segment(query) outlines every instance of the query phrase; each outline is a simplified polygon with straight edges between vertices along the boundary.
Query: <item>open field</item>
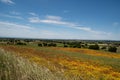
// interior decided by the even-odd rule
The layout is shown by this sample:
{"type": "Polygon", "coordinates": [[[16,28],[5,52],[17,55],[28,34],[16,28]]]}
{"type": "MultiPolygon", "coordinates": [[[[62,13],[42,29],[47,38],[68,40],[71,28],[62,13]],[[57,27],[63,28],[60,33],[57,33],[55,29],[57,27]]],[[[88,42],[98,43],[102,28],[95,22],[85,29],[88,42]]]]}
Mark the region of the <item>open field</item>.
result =
{"type": "Polygon", "coordinates": [[[18,57],[18,56],[14,54],[14,55],[11,53],[7,52],[2,49],[0,49],[0,80],[57,80],[57,79],[59,80],[59,78],[54,75],[53,75],[51,71],[45,67],[38,65],[34,63],[32,63],[28,60],[21,57],[18,57]]]}
{"type": "Polygon", "coordinates": [[[0,80],[120,80],[120,0],[0,0],[0,80]]]}
{"type": "MultiPolygon", "coordinates": [[[[120,54],[113,53],[100,51],[91,50],[87,49],[79,48],[71,48],[53,47],[46,47],[28,46],[24,46],[6,45],[1,45],[0,48],[6,51],[3,52],[6,54],[12,53],[12,55],[17,55],[17,59],[19,59],[20,56],[22,58],[24,64],[22,65],[26,64],[26,66],[33,65],[34,64],[38,65],[37,68],[38,73],[34,73],[32,77],[33,78],[35,77],[33,76],[38,76],[40,77],[39,73],[45,73],[46,75],[44,75],[42,76],[46,77],[41,79],[29,79],[32,80],[120,80],[120,54]],[[46,67],[43,69],[42,68],[42,72],[39,72],[39,67],[40,66],[46,67]],[[46,74],[45,71],[46,71],[46,69],[50,72],[48,73],[46,74]],[[47,77],[51,77],[48,79],[44,79],[47,78],[47,77]],[[29,64],[28,62],[29,60],[29,64]],[[49,75],[50,74],[52,75],[49,75]]],[[[7,66],[8,67],[8,71],[14,69],[14,71],[17,71],[18,68],[10,68],[7,66]]],[[[15,67],[17,64],[11,61],[12,65],[13,63],[15,67]]],[[[33,69],[29,69],[29,67],[27,67],[27,69],[32,70],[34,71],[34,68],[30,67],[33,69]]],[[[10,74],[7,74],[7,72],[3,74],[5,74],[10,77],[10,74]]],[[[17,76],[20,74],[19,71],[18,71],[16,75],[17,76]]],[[[25,71],[20,69],[21,73],[25,71]]],[[[4,80],[8,80],[8,78],[4,78],[6,79],[1,79],[4,80]]],[[[10,57],[7,57],[8,61],[10,61],[9,58],[10,57]]],[[[3,73],[3,68],[1,72],[0,74],[3,73]]],[[[3,55],[2,52],[0,55],[3,55]]],[[[21,64],[21,62],[17,63],[20,64],[21,64]]],[[[18,79],[13,79],[16,80],[20,80],[18,79]]],[[[5,65],[9,65],[11,64],[7,64],[5,65]]],[[[28,75],[27,73],[24,74],[28,75]]],[[[22,66],[18,66],[21,67],[23,67],[22,66]]],[[[3,78],[2,76],[1,78],[3,78]]],[[[23,80],[25,80],[24,78],[23,80]]],[[[21,76],[23,75],[20,75],[21,76]]]]}

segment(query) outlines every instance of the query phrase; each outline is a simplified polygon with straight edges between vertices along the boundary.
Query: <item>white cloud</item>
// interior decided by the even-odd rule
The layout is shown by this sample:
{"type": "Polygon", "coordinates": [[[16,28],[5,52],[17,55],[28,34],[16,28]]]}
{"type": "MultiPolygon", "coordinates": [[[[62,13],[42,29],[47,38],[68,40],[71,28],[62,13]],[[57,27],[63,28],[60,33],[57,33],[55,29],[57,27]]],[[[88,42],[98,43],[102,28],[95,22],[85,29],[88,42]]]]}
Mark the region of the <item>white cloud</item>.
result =
{"type": "Polygon", "coordinates": [[[3,26],[7,28],[12,28],[16,29],[16,28],[20,29],[20,28],[29,30],[32,29],[33,29],[33,28],[29,26],[21,25],[15,23],[7,22],[0,21],[0,26],[2,27],[3,26]]]}
{"type": "Polygon", "coordinates": [[[15,11],[11,11],[10,14],[15,15],[20,15],[20,13],[15,11]]]}
{"type": "Polygon", "coordinates": [[[24,25],[16,24],[17,23],[6,22],[0,21],[0,36],[3,37],[23,37],[30,38],[34,37],[36,33],[32,33],[35,29],[33,27],[24,25]]]}
{"type": "Polygon", "coordinates": [[[40,23],[41,22],[39,18],[40,17],[30,17],[29,20],[29,22],[34,23],[40,23]]]}
{"type": "Polygon", "coordinates": [[[101,31],[97,31],[90,29],[92,28],[86,27],[75,27],[76,29],[80,29],[86,31],[97,34],[103,34],[110,35],[112,33],[109,33],[101,31]]]}
{"type": "Polygon", "coordinates": [[[74,28],[86,31],[90,31],[88,32],[92,31],[91,28],[87,27],[72,27],[74,28]]]}
{"type": "Polygon", "coordinates": [[[68,27],[81,30],[95,34],[101,34],[105,35],[109,35],[112,33],[109,33],[101,31],[97,31],[92,29],[88,27],[81,26],[77,24],[70,22],[63,21],[61,17],[57,16],[45,16],[45,19],[41,19],[38,17],[31,17],[29,18],[29,22],[34,23],[40,23],[51,24],[64,25],[66,27],[68,27]]]}
{"type": "Polygon", "coordinates": [[[48,15],[47,14],[46,19],[52,20],[56,20],[59,21],[63,18],[59,16],[54,16],[48,15]]]}
{"type": "Polygon", "coordinates": [[[20,19],[25,19],[20,16],[18,16],[14,15],[16,16],[4,14],[0,14],[0,16],[11,18],[20,19]]]}
{"type": "Polygon", "coordinates": [[[36,13],[32,12],[28,13],[33,16],[38,16],[36,13]]]}
{"type": "Polygon", "coordinates": [[[54,24],[64,25],[68,23],[56,20],[50,19],[45,19],[43,20],[38,17],[32,17],[28,19],[30,20],[29,21],[32,23],[41,23],[54,24]]]}
{"type": "Polygon", "coordinates": [[[34,23],[40,23],[53,24],[64,25],[75,26],[76,24],[68,22],[62,21],[61,19],[63,18],[56,16],[45,16],[46,18],[45,19],[41,19],[38,17],[32,17],[28,18],[29,20],[29,22],[34,23]]]}
{"type": "MultiPolygon", "coordinates": [[[[81,33],[83,34],[74,33],[76,32],[66,31],[57,31],[45,29],[46,30],[39,28],[38,28],[28,25],[23,25],[15,23],[10,22],[6,22],[0,21],[0,37],[15,37],[30,38],[40,38],[55,39],[109,39],[111,38],[108,38],[112,36],[108,36],[99,34],[94,34],[90,33],[89,35],[89,33],[85,34],[81,33]]],[[[80,28],[82,29],[90,31],[92,29],[85,27],[87,28],[80,28]]]]}
{"type": "Polygon", "coordinates": [[[14,4],[16,3],[11,0],[0,0],[2,2],[6,4],[14,4]]]}
{"type": "Polygon", "coordinates": [[[28,26],[24,25],[16,24],[17,23],[6,22],[0,21],[0,37],[15,37],[30,38],[43,38],[50,39],[65,38],[65,36],[63,35],[61,35],[61,33],[54,32],[49,30],[43,30],[30,26],[26,25],[28,26]]]}

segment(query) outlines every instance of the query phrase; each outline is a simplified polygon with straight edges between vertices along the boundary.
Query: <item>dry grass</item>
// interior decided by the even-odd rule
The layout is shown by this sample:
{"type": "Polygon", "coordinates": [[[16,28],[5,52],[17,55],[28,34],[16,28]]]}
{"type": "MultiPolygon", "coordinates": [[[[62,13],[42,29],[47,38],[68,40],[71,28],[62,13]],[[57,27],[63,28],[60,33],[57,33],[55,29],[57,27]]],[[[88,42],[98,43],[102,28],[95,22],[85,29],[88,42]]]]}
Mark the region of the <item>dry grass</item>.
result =
{"type": "MultiPolygon", "coordinates": [[[[55,48],[49,47],[51,48],[43,47],[34,47],[16,46],[2,46],[0,47],[6,50],[6,51],[18,53],[17,54],[20,56],[27,59],[28,60],[32,62],[34,62],[41,66],[43,66],[47,68],[53,75],[53,78],[55,75],[56,80],[120,80],[120,61],[119,54],[108,53],[104,53],[97,51],[84,49],[64,48],[55,48]]],[[[54,80],[54,79],[55,78],[51,79],[54,80]]],[[[49,77],[51,77],[50,75],[49,77]]],[[[33,78],[32,80],[34,80],[33,78]]],[[[45,80],[44,78],[43,80],[45,80]]],[[[48,78],[47,80],[49,80],[48,78]]],[[[44,72],[44,69],[43,70],[44,72]]]]}
{"type": "Polygon", "coordinates": [[[66,51],[73,52],[75,52],[87,54],[97,56],[101,56],[113,58],[120,58],[120,54],[118,53],[113,53],[113,54],[110,52],[106,52],[94,50],[87,49],[81,48],[71,48],[73,49],[69,48],[55,48],[53,49],[66,51]]]}
{"type": "Polygon", "coordinates": [[[60,77],[55,75],[47,68],[39,65],[38,67],[38,65],[23,58],[15,55],[16,54],[12,54],[8,52],[6,52],[2,49],[0,49],[0,80],[61,80],[61,78],[58,78],[60,77]]]}

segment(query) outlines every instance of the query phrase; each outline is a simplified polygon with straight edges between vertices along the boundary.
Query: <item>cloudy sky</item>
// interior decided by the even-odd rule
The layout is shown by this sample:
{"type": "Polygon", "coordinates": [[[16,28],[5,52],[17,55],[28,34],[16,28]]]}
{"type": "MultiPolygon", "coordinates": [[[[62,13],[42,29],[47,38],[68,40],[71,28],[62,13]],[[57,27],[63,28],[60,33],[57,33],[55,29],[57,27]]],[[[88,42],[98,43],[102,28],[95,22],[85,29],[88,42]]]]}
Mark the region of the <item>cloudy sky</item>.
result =
{"type": "Polygon", "coordinates": [[[11,37],[30,38],[36,38],[55,39],[87,39],[114,40],[120,40],[120,0],[0,0],[0,37],[11,37]]]}

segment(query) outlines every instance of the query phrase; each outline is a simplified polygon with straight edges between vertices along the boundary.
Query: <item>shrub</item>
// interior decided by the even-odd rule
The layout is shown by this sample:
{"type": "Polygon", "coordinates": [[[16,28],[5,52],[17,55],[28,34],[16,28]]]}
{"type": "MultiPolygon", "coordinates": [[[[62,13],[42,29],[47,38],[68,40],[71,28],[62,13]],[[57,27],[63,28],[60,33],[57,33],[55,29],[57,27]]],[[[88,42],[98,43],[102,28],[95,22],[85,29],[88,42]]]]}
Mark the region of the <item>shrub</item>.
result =
{"type": "Polygon", "coordinates": [[[54,43],[49,43],[48,46],[51,47],[55,47],[58,46],[54,43]]]}
{"type": "Polygon", "coordinates": [[[106,49],[108,47],[104,46],[102,47],[100,48],[102,49],[106,49]]]}
{"type": "Polygon", "coordinates": [[[116,47],[112,47],[112,46],[108,48],[108,51],[112,52],[116,52],[117,50],[117,48],[116,47]]]}
{"type": "Polygon", "coordinates": [[[81,44],[76,44],[77,49],[78,48],[81,48],[81,44]]]}
{"type": "Polygon", "coordinates": [[[43,43],[43,46],[48,46],[47,43],[43,43]]]}
{"type": "Polygon", "coordinates": [[[40,47],[42,47],[42,44],[40,43],[37,45],[40,47]]]}
{"type": "Polygon", "coordinates": [[[68,47],[65,43],[64,46],[64,47],[68,47]]]}
{"type": "Polygon", "coordinates": [[[89,49],[99,50],[99,45],[95,44],[96,45],[91,45],[90,44],[89,49]]]}
{"type": "Polygon", "coordinates": [[[15,45],[26,45],[26,43],[19,42],[15,45]]]}

